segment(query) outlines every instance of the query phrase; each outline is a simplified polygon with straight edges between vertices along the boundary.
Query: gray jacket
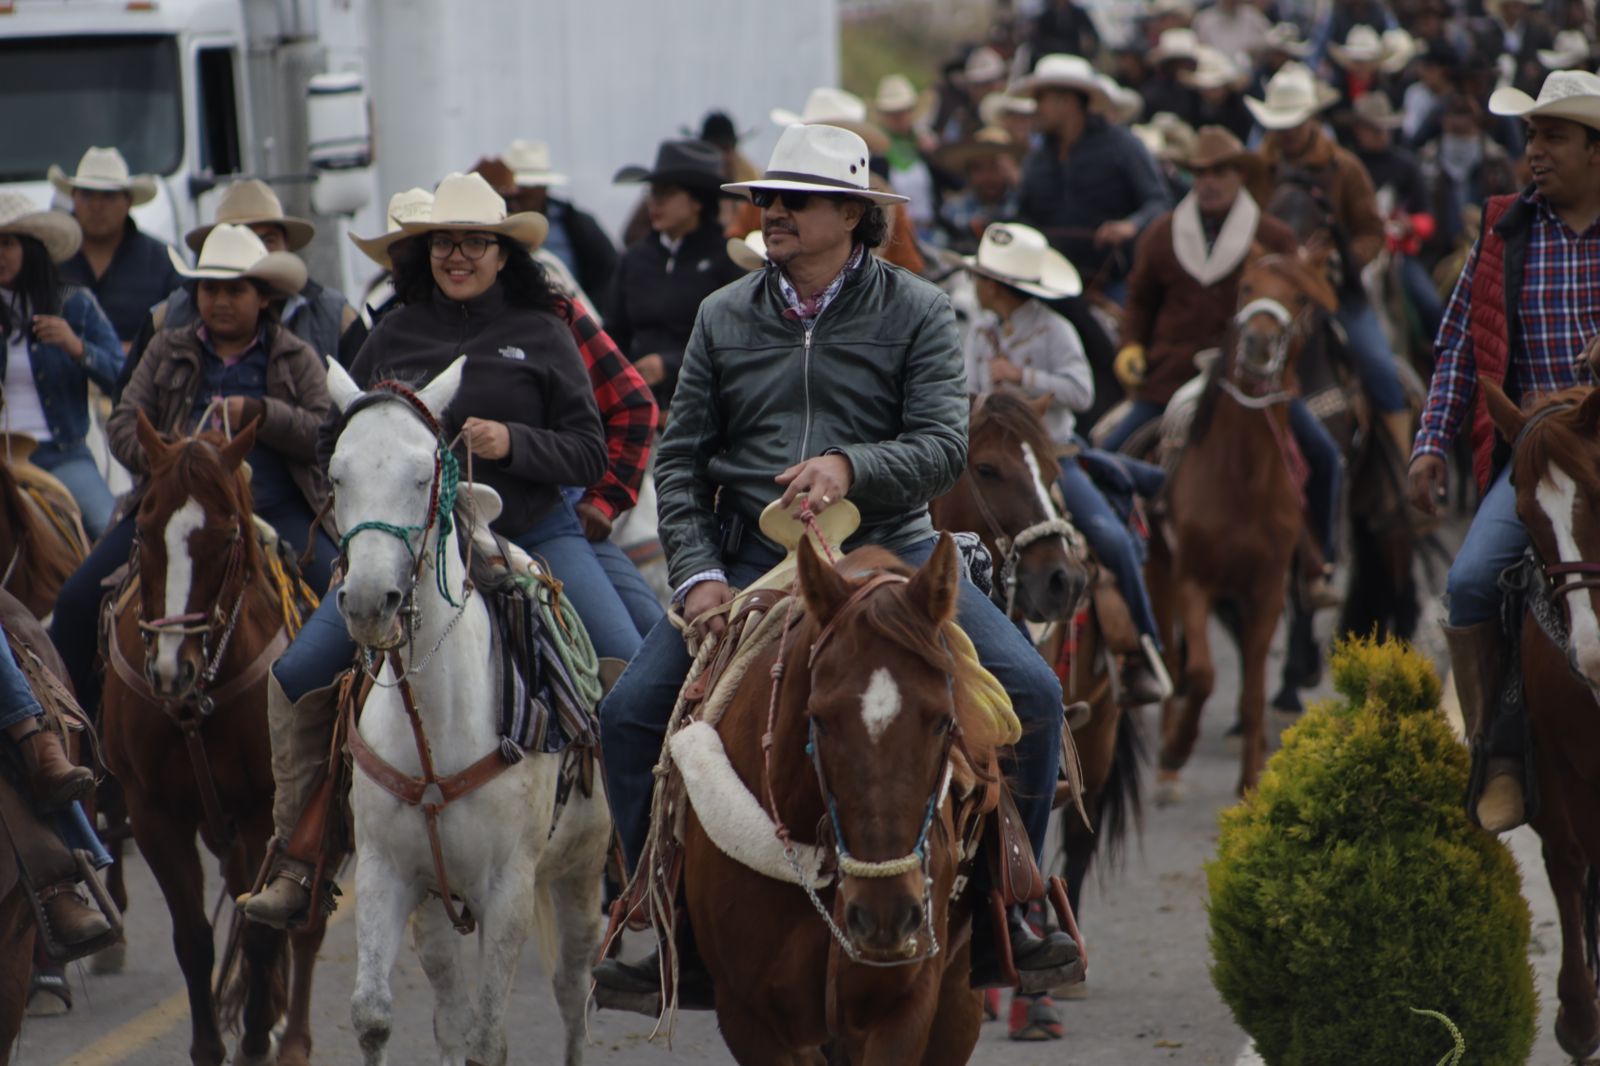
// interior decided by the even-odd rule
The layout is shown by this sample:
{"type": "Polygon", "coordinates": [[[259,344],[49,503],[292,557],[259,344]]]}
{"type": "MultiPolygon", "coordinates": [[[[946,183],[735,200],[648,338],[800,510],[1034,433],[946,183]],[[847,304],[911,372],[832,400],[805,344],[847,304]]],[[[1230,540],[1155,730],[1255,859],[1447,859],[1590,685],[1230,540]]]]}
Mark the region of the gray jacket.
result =
{"type": "Polygon", "coordinates": [[[656,464],[660,532],[674,586],[705,570],[722,568],[721,521],[737,515],[753,537],[761,510],[783,493],[773,478],[795,463],[836,450],[848,457],[855,477],[848,497],[862,510],[863,526],[846,548],[871,543],[897,551],[933,535],[927,503],[952,487],[966,464],[968,397],[957,325],[949,299],[941,290],[909,272],[868,255],[808,331],[788,316],[774,269],[753,273],[704,299],[686,349],[671,417],[658,446],[656,464]]]}

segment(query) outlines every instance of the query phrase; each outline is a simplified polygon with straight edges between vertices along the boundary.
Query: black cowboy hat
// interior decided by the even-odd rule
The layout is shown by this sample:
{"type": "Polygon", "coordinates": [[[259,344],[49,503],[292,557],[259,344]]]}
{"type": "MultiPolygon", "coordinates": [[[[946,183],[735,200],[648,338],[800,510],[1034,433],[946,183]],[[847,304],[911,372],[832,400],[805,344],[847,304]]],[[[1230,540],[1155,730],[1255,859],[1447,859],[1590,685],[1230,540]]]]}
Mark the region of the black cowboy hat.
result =
{"type": "Polygon", "coordinates": [[[739,130],[731,116],[722,111],[715,110],[707,113],[697,134],[686,126],[680,128],[681,135],[686,138],[695,138],[725,150],[731,150],[737,147],[740,142],[752,134],[753,130],[739,130]]]}
{"type": "Polygon", "coordinates": [[[622,167],[613,178],[615,183],[655,183],[675,185],[690,189],[717,191],[726,180],[722,151],[714,145],[701,140],[687,139],[665,141],[660,144],[653,168],[636,165],[622,167]]]}

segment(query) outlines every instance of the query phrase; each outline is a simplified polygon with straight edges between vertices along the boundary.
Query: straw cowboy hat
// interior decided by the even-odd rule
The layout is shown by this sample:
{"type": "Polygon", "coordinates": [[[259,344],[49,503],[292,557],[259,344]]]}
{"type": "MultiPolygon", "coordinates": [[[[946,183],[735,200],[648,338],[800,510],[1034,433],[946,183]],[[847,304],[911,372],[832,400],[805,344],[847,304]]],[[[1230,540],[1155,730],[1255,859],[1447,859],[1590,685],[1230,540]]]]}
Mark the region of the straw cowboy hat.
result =
{"type": "Polygon", "coordinates": [[[1088,60],[1078,56],[1056,53],[1041,57],[1033,71],[1019,82],[1014,91],[1030,97],[1036,97],[1040,91],[1055,89],[1079,91],[1086,94],[1094,101],[1105,100],[1105,91],[1098,74],[1088,60]]]}
{"type": "Polygon", "coordinates": [[[57,165],[52,164],[47,171],[48,181],[59,191],[69,197],[75,189],[94,191],[124,191],[130,194],[133,205],[141,205],[154,199],[158,191],[158,183],[153,175],[131,175],[123,155],[114,147],[90,147],[79,161],[76,173],[69,176],[57,165]]]}
{"type": "Polygon", "coordinates": [[[1008,73],[1006,62],[996,50],[987,46],[980,46],[972,51],[968,57],[963,69],[964,78],[969,85],[982,85],[1005,79],[1008,73]]]}
{"type": "Polygon", "coordinates": [[[1101,75],[1100,80],[1104,102],[1101,110],[1113,125],[1127,125],[1137,119],[1143,111],[1144,103],[1143,97],[1136,91],[1125,87],[1109,76],[1101,75]]]}
{"type": "Polygon", "coordinates": [[[1581,30],[1565,30],[1555,35],[1552,49],[1538,49],[1537,54],[1540,63],[1549,70],[1567,70],[1587,65],[1592,51],[1591,44],[1587,36],[1581,30]]]}
{"type": "Polygon", "coordinates": [[[1190,170],[1195,170],[1228,165],[1239,169],[1248,186],[1265,174],[1265,166],[1260,157],[1247,149],[1237,136],[1224,127],[1212,125],[1200,128],[1180,161],[1190,170]]]}
{"type": "Polygon", "coordinates": [[[762,189],[856,196],[876,204],[895,204],[907,202],[909,197],[871,188],[867,145],[855,132],[835,126],[794,124],[788,127],[780,137],[764,174],[759,179],[722,185],[722,191],[749,196],[752,190],[762,189]]]}
{"type": "Polygon", "coordinates": [[[743,238],[729,238],[726,245],[728,254],[735,264],[747,271],[763,269],[767,264],[766,248],[763,233],[759,230],[753,230],[743,238]]]}
{"type": "Polygon", "coordinates": [[[1261,50],[1268,52],[1278,52],[1296,58],[1304,59],[1312,53],[1313,45],[1302,38],[1299,28],[1294,23],[1277,23],[1270,27],[1262,43],[1261,50]]]}
{"type": "Polygon", "coordinates": [[[1193,30],[1179,27],[1166,29],[1160,34],[1156,48],[1149,53],[1150,62],[1156,64],[1178,60],[1197,61],[1200,45],[1198,37],[1193,30]]]}
{"type": "MultiPolygon", "coordinates": [[[[404,223],[422,221],[431,215],[433,196],[431,191],[418,187],[391,195],[387,210],[388,234],[399,234],[404,223]]],[[[392,264],[388,251],[388,245],[379,239],[365,238],[352,234],[350,239],[365,254],[384,269],[392,269],[392,264]]]]}
{"type": "Polygon", "coordinates": [[[915,108],[919,102],[919,96],[914,86],[903,74],[893,73],[883,77],[879,84],[874,100],[874,106],[879,113],[896,113],[909,111],[915,108]]]}
{"type": "Polygon", "coordinates": [[[437,230],[467,230],[487,232],[508,237],[532,251],[542,244],[548,232],[548,220],[538,212],[522,212],[508,216],[504,200],[481,174],[448,174],[437,186],[427,211],[414,219],[401,222],[399,229],[357,244],[370,257],[377,259],[379,253],[386,256],[390,247],[397,241],[437,230]]]}
{"type": "Polygon", "coordinates": [[[985,157],[1006,156],[1019,160],[1025,156],[1028,150],[1028,145],[1017,143],[1005,128],[993,126],[985,126],[963,140],[942,147],[934,154],[934,161],[939,167],[952,173],[961,173],[974,160],[985,157]]]}
{"type": "Polygon", "coordinates": [[[545,142],[515,139],[502,154],[501,161],[513,171],[515,184],[520,188],[552,187],[567,185],[569,178],[553,170],[550,149],[545,142]]]}
{"type": "Polygon", "coordinates": [[[787,109],[777,108],[770,112],[771,121],[786,128],[795,124],[824,124],[853,131],[866,142],[872,155],[885,155],[889,147],[887,135],[868,120],[866,103],[855,94],[836,88],[819,87],[811,91],[801,112],[797,114],[787,109]]]}
{"type": "Polygon", "coordinates": [[[1525,118],[1544,117],[1566,119],[1600,130],[1600,77],[1586,71],[1556,71],[1547,76],[1536,99],[1513,87],[1498,88],[1489,98],[1489,111],[1497,115],[1525,118]]]}
{"type": "Polygon", "coordinates": [[[1182,71],[1177,75],[1180,83],[1197,90],[1224,89],[1235,90],[1243,87],[1245,76],[1224,52],[1202,44],[1197,52],[1197,67],[1191,71],[1182,71]]]}
{"type": "Polygon", "coordinates": [[[287,248],[295,252],[310,243],[315,233],[315,226],[307,220],[285,215],[281,202],[269,185],[257,179],[247,179],[228,184],[219,198],[212,223],[194,228],[185,235],[185,243],[198,254],[214,226],[224,224],[251,226],[259,224],[277,224],[286,231],[287,248]]]}
{"type": "Polygon", "coordinates": [[[1339,65],[1347,67],[1357,63],[1375,64],[1386,73],[1398,73],[1416,55],[1417,49],[1414,39],[1403,30],[1388,30],[1381,35],[1369,25],[1352,26],[1343,45],[1334,42],[1329,49],[1331,56],[1339,65]]]}
{"type": "Polygon", "coordinates": [[[257,280],[283,295],[294,295],[305,287],[307,276],[305,264],[291,252],[269,252],[258,236],[244,224],[221,224],[214,228],[203,244],[195,268],[189,269],[175,249],[168,248],[169,257],[178,274],[189,280],[257,280]]]}
{"type": "Polygon", "coordinates": [[[1008,114],[1031,115],[1037,112],[1037,101],[1030,97],[1000,92],[987,94],[979,103],[978,112],[983,126],[995,126],[1000,124],[1002,117],[1008,114]]]}
{"type": "Polygon", "coordinates": [[[1298,62],[1288,62],[1268,81],[1263,99],[1245,97],[1246,106],[1259,124],[1266,130],[1286,130],[1299,126],[1337,101],[1338,93],[1318,79],[1307,66],[1298,62]]]}
{"type": "Polygon", "coordinates": [[[1193,126],[1171,112],[1160,112],[1151,117],[1150,124],[1161,134],[1164,150],[1160,158],[1184,164],[1188,157],[1197,135],[1193,126]]]}
{"type": "Polygon", "coordinates": [[[1081,277],[1070,262],[1049,245],[1043,234],[1029,226],[1016,223],[993,223],[986,228],[976,255],[962,258],[965,269],[1042,299],[1051,300],[1079,295],[1082,291],[1081,277]]]}
{"type": "Polygon", "coordinates": [[[1353,120],[1381,130],[1393,130],[1403,126],[1404,118],[1395,112],[1387,96],[1380,92],[1368,92],[1355,102],[1352,108],[1353,120]]]}
{"type": "Polygon", "coordinates": [[[665,141],[661,143],[653,166],[631,165],[618,169],[613,180],[617,183],[658,183],[696,190],[715,191],[722,185],[726,177],[722,150],[707,142],[691,139],[665,141]]]}
{"type": "Polygon", "coordinates": [[[39,241],[53,262],[60,263],[72,257],[81,246],[82,234],[79,223],[67,212],[42,209],[21,193],[12,191],[0,191],[0,232],[31,237],[39,241]]]}

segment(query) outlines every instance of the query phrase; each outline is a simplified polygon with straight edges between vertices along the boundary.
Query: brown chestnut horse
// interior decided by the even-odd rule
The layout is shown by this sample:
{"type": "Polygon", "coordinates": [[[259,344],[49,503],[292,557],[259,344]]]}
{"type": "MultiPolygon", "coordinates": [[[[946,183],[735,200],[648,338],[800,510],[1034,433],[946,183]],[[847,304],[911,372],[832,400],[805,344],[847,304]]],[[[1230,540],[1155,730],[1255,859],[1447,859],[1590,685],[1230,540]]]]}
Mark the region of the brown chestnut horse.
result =
{"type": "MultiPolygon", "coordinates": [[[[195,834],[222,860],[223,881],[231,899],[251,890],[272,833],[273,778],[266,715],[267,668],[288,642],[278,590],[271,581],[254,527],[248,483],[240,466],[255,442],[254,422],[228,442],[215,432],[167,442],[140,413],[137,436],[149,460],[149,480],[137,513],[139,600],[117,605],[102,704],[105,758],[123,787],[134,837],[161,889],[171,914],[176,953],[187,984],[192,1026],[191,1060],[198,1066],[217,1066],[225,1054],[213,981],[214,949],[195,834]]],[[[285,933],[245,921],[238,938],[243,967],[236,982],[223,973],[218,984],[242,996],[243,1032],[235,1062],[273,1063],[273,1030],[284,1010],[285,933]]],[[[293,972],[279,1063],[306,1063],[310,1056],[310,975],[324,926],[318,922],[293,938],[293,972]]]]}
{"type": "MultiPolygon", "coordinates": [[[[1287,407],[1297,388],[1293,372],[1317,309],[1332,312],[1338,303],[1321,267],[1295,258],[1271,254],[1246,265],[1240,281],[1237,316],[1224,341],[1221,358],[1199,403],[1187,443],[1168,481],[1166,533],[1171,572],[1151,581],[1153,598],[1159,605],[1163,588],[1170,588],[1171,603],[1164,641],[1179,691],[1164,708],[1159,777],[1163,790],[1172,795],[1197,739],[1201,711],[1214,686],[1215,671],[1206,627],[1214,608],[1227,601],[1237,610],[1242,683],[1238,710],[1243,736],[1239,792],[1255,786],[1265,761],[1266,661],[1272,636],[1284,607],[1292,557],[1304,524],[1302,491],[1291,468],[1293,449],[1287,407]]],[[[1165,553],[1154,551],[1152,571],[1158,569],[1165,553]]]]}
{"type": "Polygon", "coordinates": [[[926,564],[914,573],[882,549],[859,548],[834,568],[801,543],[797,585],[807,611],[786,638],[752,663],[717,728],[735,773],[791,828],[797,843],[831,836],[843,877],[816,902],[804,890],[757,873],[717,849],[695,816],[688,819],[683,883],[696,940],[714,982],[718,1019],[729,1050],[745,1066],[821,1064],[824,1045],[833,1047],[834,1061],[863,1066],[965,1063],[976,1043],[982,1018],[979,994],[970,988],[970,901],[950,902],[957,869],[953,803],[947,784],[957,746],[975,766],[988,766],[1001,735],[988,714],[960,697],[970,665],[951,654],[946,634],[956,614],[961,575],[955,544],[944,536],[926,564]],[[782,663],[781,681],[770,682],[775,661],[782,663]]]}
{"type": "Polygon", "coordinates": [[[1542,575],[1529,584],[1542,584],[1557,626],[1566,628],[1566,648],[1557,647],[1529,610],[1524,612],[1518,643],[1539,799],[1531,824],[1542,840],[1546,871],[1558,910],[1562,940],[1555,1033],[1562,1049],[1581,1062],[1600,1052],[1600,1004],[1596,995],[1596,931],[1600,916],[1600,773],[1600,581],[1600,531],[1593,519],[1595,501],[1600,499],[1600,389],[1576,389],[1544,398],[1529,413],[1518,409],[1492,382],[1479,380],[1491,416],[1501,435],[1515,444],[1511,460],[1518,512],[1541,564],[1542,575]]]}
{"type": "Polygon", "coordinates": [[[0,462],[0,587],[20,600],[38,618],[44,618],[53,610],[60,588],[82,562],[90,547],[76,505],[66,488],[47,473],[25,461],[33,449],[30,439],[11,437],[4,446],[11,461],[0,462]]]}

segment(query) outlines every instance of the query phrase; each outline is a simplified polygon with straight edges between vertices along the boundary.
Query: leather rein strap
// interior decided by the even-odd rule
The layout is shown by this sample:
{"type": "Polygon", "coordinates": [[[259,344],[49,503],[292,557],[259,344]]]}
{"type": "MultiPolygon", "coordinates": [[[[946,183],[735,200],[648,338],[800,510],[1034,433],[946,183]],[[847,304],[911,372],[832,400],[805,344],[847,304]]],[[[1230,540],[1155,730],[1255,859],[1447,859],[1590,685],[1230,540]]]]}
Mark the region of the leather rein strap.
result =
{"type": "MultiPolygon", "coordinates": [[[[1541,568],[1554,596],[1559,597],[1579,591],[1600,589],[1600,561],[1554,562],[1541,568]],[[1577,580],[1567,581],[1568,576],[1575,576],[1577,580]]],[[[1551,403],[1534,412],[1523,425],[1512,445],[1513,456],[1518,451],[1532,430],[1545,420],[1553,415],[1571,410],[1576,406],[1572,402],[1551,403]]]]}
{"type": "MultiPolygon", "coordinates": [[[[356,721],[351,721],[347,730],[347,742],[354,761],[376,784],[406,805],[419,808],[424,817],[440,897],[449,920],[458,933],[469,934],[476,930],[475,918],[466,904],[457,910],[445,867],[438,824],[439,813],[452,802],[469,794],[496,778],[510,766],[498,747],[463,770],[442,778],[436,772],[429,744],[408,677],[403,673],[398,650],[390,650],[387,654],[390,669],[400,680],[397,686],[411,727],[422,770],[422,777],[407,775],[382,758],[362,737],[356,721]]],[[[357,701],[352,700],[349,705],[353,714],[357,701]]]]}

